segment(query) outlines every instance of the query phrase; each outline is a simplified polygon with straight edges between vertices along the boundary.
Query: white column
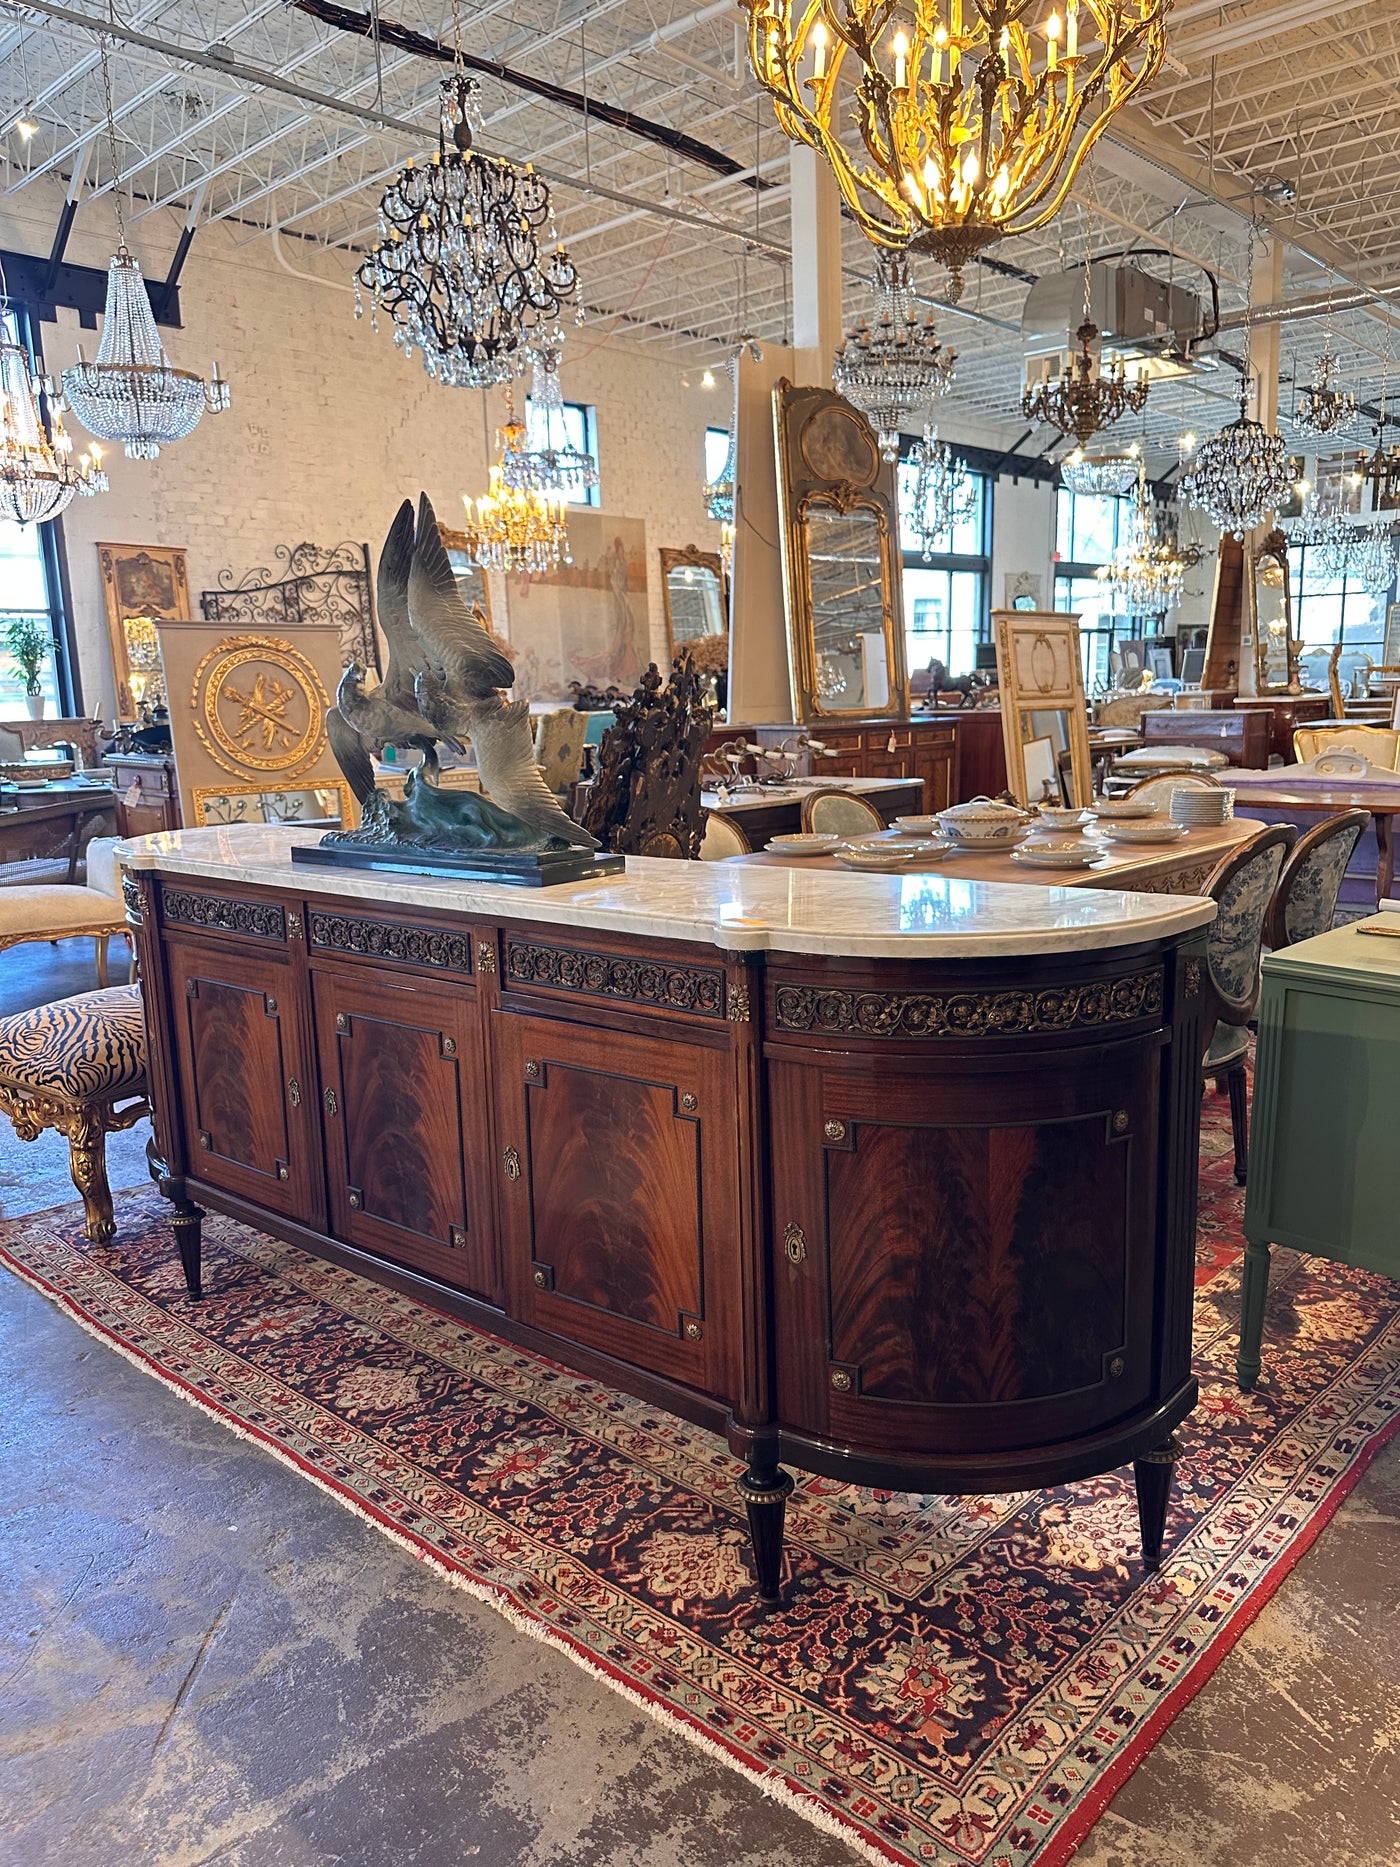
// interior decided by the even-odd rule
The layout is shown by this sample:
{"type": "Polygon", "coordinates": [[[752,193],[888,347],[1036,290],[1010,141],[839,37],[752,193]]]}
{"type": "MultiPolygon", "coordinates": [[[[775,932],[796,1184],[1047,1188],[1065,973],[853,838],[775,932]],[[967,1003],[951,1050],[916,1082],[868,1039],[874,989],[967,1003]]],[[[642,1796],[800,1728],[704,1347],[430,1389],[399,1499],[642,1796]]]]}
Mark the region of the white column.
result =
{"type": "Polygon", "coordinates": [[[797,383],[829,386],[834,352],[842,337],[842,296],[840,195],[830,165],[806,144],[794,146],[790,154],[792,263],[791,276],[793,347],[796,353],[797,383]]]}

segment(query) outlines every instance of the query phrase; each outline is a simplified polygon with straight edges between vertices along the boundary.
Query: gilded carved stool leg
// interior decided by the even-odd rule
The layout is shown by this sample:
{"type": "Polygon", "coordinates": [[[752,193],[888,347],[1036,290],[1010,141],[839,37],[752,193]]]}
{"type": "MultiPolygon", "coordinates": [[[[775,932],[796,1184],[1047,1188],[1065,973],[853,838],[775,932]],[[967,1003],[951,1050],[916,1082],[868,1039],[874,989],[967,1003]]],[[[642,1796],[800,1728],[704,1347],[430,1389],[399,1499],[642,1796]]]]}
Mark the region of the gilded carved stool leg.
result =
{"type": "Polygon", "coordinates": [[[777,1464],[770,1450],[756,1446],[750,1455],[748,1470],[737,1481],[745,1502],[760,1603],[765,1608],[781,1607],[785,1511],[786,1500],[795,1487],[792,1477],[777,1464]]]}
{"type": "Polygon", "coordinates": [[[87,1109],[72,1118],[67,1127],[71,1178],[83,1200],[85,1212],[84,1233],[93,1243],[107,1243],[115,1236],[116,1230],[105,1156],[106,1109],[87,1109]]]}
{"type": "Polygon", "coordinates": [[[1162,1547],[1175,1467],[1183,1449],[1178,1438],[1174,1434],[1162,1445],[1154,1448],[1133,1463],[1144,1568],[1155,1572],[1160,1566],[1162,1547]]]}
{"type": "Polygon", "coordinates": [[[1261,1371],[1261,1344],[1271,1262],[1271,1248],[1269,1242],[1250,1239],[1246,1246],[1243,1269],[1240,1338],[1237,1359],[1237,1377],[1240,1390],[1248,1392],[1254,1389],[1261,1371]]]}

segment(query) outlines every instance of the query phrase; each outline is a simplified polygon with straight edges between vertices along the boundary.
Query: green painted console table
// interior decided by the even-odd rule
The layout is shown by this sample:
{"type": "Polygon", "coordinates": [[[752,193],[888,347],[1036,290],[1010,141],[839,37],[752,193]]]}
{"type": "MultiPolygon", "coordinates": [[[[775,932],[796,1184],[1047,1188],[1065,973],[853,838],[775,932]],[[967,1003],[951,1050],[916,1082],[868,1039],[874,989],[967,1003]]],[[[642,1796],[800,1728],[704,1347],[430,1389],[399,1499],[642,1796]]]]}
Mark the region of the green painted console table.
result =
{"type": "MultiPolygon", "coordinates": [[[[1353,924],[1265,957],[1259,1014],[1253,1121],[1244,1222],[1246,1238],[1238,1375],[1241,1388],[1251,1390],[1259,1377],[1261,1340],[1272,1243],[1400,1279],[1400,1154],[1395,1141],[1400,1108],[1400,938],[1364,934],[1353,924]]],[[[1400,928],[1400,915],[1373,916],[1371,926],[1382,920],[1400,928]]]]}

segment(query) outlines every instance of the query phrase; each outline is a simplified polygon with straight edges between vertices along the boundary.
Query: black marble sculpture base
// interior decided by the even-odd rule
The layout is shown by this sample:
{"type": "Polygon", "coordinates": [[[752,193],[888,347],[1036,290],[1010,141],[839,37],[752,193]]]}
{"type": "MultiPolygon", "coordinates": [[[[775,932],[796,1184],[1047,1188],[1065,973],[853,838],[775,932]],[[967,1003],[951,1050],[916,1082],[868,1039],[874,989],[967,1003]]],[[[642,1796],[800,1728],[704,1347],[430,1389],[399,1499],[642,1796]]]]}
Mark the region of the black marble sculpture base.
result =
{"type": "Polygon", "coordinates": [[[558,885],[621,874],[626,864],[623,856],[577,848],[548,852],[480,849],[452,853],[388,845],[322,844],[293,846],[292,861],[360,870],[381,870],[536,887],[558,885]]]}

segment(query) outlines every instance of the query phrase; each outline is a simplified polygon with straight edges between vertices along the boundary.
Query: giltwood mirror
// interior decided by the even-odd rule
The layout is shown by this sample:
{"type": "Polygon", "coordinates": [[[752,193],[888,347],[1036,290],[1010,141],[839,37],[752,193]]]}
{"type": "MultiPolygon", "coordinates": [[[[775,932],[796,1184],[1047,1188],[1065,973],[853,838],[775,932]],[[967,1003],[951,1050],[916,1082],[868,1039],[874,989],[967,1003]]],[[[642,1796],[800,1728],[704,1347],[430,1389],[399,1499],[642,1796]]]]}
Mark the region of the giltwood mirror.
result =
{"type": "Polygon", "coordinates": [[[1267,533],[1258,547],[1246,552],[1246,564],[1253,567],[1252,615],[1257,689],[1260,694],[1300,691],[1299,643],[1294,636],[1287,540],[1283,531],[1276,529],[1267,533]]]}
{"type": "Polygon", "coordinates": [[[1070,613],[993,611],[1003,735],[1009,787],[1019,802],[1027,806],[1045,801],[1085,807],[1091,800],[1091,768],[1077,616],[1070,613]]]}
{"type": "Polygon", "coordinates": [[[659,552],[669,655],[674,658],[678,643],[703,637],[724,635],[728,628],[728,590],[720,555],[690,544],[682,549],[661,547],[659,552]]]}
{"type": "Polygon", "coordinates": [[[901,614],[895,467],[883,461],[869,424],[851,405],[827,389],[795,387],[782,379],[773,389],[792,702],[796,720],[803,722],[829,716],[907,718],[909,698],[901,614]]]}

